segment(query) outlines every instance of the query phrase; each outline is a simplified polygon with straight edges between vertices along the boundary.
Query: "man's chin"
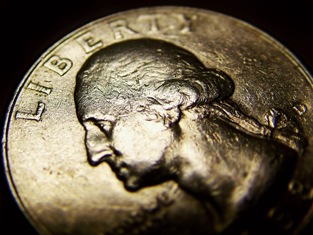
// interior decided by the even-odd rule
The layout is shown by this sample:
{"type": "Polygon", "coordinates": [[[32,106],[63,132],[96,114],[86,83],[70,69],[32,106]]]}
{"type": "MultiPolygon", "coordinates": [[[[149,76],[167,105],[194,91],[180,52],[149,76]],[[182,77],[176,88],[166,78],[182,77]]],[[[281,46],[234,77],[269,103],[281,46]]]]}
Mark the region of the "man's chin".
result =
{"type": "Polygon", "coordinates": [[[133,191],[131,192],[139,190],[141,187],[139,181],[140,180],[136,177],[130,177],[124,180],[124,187],[129,191],[133,191]]]}

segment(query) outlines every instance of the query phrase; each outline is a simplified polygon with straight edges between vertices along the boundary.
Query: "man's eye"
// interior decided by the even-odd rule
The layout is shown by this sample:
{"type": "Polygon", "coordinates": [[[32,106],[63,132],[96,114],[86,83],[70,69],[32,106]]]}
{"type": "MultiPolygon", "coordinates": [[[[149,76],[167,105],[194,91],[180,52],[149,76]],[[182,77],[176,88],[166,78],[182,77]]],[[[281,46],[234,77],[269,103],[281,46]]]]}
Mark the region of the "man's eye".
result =
{"type": "Polygon", "coordinates": [[[107,134],[109,134],[111,132],[113,124],[112,126],[112,122],[105,120],[101,121],[100,121],[97,123],[100,128],[107,134]]]}

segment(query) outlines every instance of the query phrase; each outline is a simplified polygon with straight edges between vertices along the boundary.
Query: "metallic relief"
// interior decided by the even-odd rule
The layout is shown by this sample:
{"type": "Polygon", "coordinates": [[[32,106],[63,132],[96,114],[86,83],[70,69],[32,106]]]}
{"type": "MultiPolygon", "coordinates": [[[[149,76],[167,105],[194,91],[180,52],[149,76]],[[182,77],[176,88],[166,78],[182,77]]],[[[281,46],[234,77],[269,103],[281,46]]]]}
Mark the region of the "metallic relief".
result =
{"type": "MultiPolygon", "coordinates": [[[[77,116],[85,131],[85,140],[88,163],[95,167],[103,163],[108,164],[118,179],[124,183],[125,190],[135,193],[145,188],[169,181],[175,182],[179,188],[199,202],[210,220],[208,228],[195,227],[194,231],[198,234],[218,234],[234,228],[252,213],[260,209],[264,202],[271,203],[278,199],[290,180],[295,168],[297,159],[305,152],[306,141],[295,119],[274,107],[264,114],[264,120],[258,120],[242,111],[231,98],[236,88],[232,78],[219,69],[207,68],[194,54],[183,48],[162,40],[142,39],[127,40],[110,45],[92,54],[79,71],[76,78],[75,101],[77,116]]],[[[162,226],[155,230],[138,231],[137,227],[140,223],[130,228],[124,234],[160,234],[162,226]]]]}
{"type": "Polygon", "coordinates": [[[46,51],[29,70],[16,91],[7,113],[2,142],[6,175],[15,200],[28,220],[41,235],[218,235],[261,235],[268,234],[299,235],[313,216],[313,102],[312,77],[298,60],[285,48],[268,35],[246,23],[219,13],[185,7],[151,7],[122,12],[91,22],[63,38],[46,51]]]}

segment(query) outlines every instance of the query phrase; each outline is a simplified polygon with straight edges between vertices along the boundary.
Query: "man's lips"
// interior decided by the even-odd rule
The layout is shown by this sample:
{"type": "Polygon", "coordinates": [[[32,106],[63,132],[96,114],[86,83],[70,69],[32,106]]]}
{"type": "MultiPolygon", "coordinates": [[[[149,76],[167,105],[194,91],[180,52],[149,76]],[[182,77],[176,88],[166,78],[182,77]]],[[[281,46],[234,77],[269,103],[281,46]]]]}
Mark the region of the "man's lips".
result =
{"type": "Polygon", "coordinates": [[[129,170],[126,163],[125,164],[119,156],[111,156],[105,159],[105,161],[109,164],[112,169],[116,174],[119,178],[124,179],[126,179],[129,175],[129,170]]]}
{"type": "Polygon", "coordinates": [[[122,179],[127,179],[129,176],[129,170],[124,166],[119,168],[118,168],[116,172],[117,176],[122,179]]]}

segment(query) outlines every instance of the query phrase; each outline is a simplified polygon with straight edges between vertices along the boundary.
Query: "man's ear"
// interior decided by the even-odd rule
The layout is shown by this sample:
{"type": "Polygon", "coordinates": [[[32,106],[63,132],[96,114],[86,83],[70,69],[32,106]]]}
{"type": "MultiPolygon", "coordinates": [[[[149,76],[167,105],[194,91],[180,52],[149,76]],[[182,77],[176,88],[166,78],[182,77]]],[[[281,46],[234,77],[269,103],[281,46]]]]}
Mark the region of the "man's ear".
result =
{"type": "Polygon", "coordinates": [[[88,159],[89,163],[93,166],[95,166],[99,164],[104,161],[106,157],[108,157],[112,156],[113,152],[106,135],[100,128],[100,127],[95,124],[93,120],[87,120],[83,122],[83,123],[86,133],[85,138],[85,142],[87,150],[88,159]]]}

